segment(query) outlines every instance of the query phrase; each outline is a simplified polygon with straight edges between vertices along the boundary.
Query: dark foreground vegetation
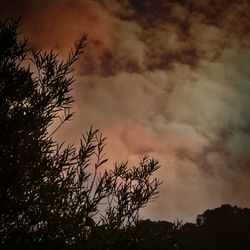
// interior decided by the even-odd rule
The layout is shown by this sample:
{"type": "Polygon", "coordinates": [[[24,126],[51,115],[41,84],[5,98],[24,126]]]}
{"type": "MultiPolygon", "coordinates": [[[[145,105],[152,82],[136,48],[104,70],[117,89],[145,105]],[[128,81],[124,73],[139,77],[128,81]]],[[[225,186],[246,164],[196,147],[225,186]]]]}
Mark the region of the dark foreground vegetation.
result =
{"type": "Polygon", "coordinates": [[[169,249],[188,250],[237,250],[250,249],[250,209],[246,208],[242,209],[236,206],[222,205],[221,207],[214,209],[205,211],[203,214],[197,216],[196,223],[189,223],[183,224],[178,222],[172,223],[164,221],[154,222],[149,220],[141,221],[134,229],[133,236],[142,240],[138,244],[138,249],[146,249],[150,250],[155,249],[165,250],[169,249]]]}
{"type": "Polygon", "coordinates": [[[140,209],[148,204],[158,193],[158,188],[161,182],[152,176],[160,167],[158,161],[146,155],[140,157],[138,165],[129,167],[127,163],[117,164],[111,169],[106,167],[108,163],[104,152],[106,140],[100,132],[91,128],[81,137],[79,147],[65,145],[54,140],[53,136],[63,124],[71,119],[73,115],[71,108],[73,99],[70,93],[74,80],[72,76],[73,66],[85,49],[86,43],[86,35],[77,43],[66,61],[60,61],[54,51],[44,52],[30,49],[28,40],[20,38],[18,31],[20,22],[12,19],[0,21],[0,184],[0,249],[147,249],[242,249],[249,244],[250,213],[248,209],[241,209],[227,205],[216,210],[208,211],[197,218],[197,224],[184,224],[179,223],[142,221],[139,216],[140,209]]]}
{"type": "Polygon", "coordinates": [[[111,168],[107,166],[107,159],[104,152],[106,140],[100,132],[91,128],[81,137],[79,146],[69,145],[57,142],[53,136],[63,124],[71,119],[73,115],[71,108],[73,101],[71,91],[74,80],[72,74],[73,66],[86,47],[86,36],[82,37],[71,52],[65,61],[61,61],[53,51],[44,52],[31,49],[27,40],[19,36],[19,21],[11,20],[0,21],[0,169],[0,249],[115,249],[118,243],[117,232],[125,231],[139,221],[139,210],[155,197],[161,182],[152,176],[159,167],[158,161],[146,155],[140,157],[138,165],[129,167],[127,163],[116,164],[111,168]]]}

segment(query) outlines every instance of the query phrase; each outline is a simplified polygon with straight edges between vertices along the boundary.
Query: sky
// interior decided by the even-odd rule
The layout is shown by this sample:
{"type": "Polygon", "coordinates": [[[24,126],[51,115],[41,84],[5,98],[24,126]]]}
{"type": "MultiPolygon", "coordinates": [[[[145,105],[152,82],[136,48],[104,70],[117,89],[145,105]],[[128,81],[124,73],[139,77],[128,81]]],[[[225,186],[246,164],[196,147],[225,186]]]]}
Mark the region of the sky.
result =
{"type": "Polygon", "coordinates": [[[155,175],[163,181],[158,199],[142,210],[142,217],[157,220],[173,220],[178,218],[193,222],[197,214],[225,203],[250,208],[250,69],[250,23],[249,19],[250,2],[242,0],[140,0],[15,0],[11,1],[3,0],[0,5],[0,17],[9,16],[22,17],[22,31],[34,48],[47,50],[52,48],[65,58],[76,41],[84,34],[88,34],[88,47],[76,66],[73,94],[75,99],[73,109],[76,113],[72,122],[68,124],[56,135],[58,140],[65,140],[70,143],[77,143],[82,133],[92,125],[100,130],[108,139],[107,154],[111,168],[115,162],[129,161],[131,165],[138,163],[139,155],[146,153],[160,161],[161,167],[155,175]]]}

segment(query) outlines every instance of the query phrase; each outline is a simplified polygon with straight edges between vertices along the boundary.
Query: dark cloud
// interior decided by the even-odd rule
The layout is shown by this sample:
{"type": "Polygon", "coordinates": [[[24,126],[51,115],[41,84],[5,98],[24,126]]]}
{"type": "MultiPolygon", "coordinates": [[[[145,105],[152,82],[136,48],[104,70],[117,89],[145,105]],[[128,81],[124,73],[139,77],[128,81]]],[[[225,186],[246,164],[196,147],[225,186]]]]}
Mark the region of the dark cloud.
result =
{"type": "Polygon", "coordinates": [[[86,74],[92,75],[94,74],[106,77],[108,76],[112,76],[118,74],[122,72],[135,73],[140,73],[142,70],[140,66],[138,65],[137,61],[130,58],[124,57],[116,57],[115,54],[110,51],[106,50],[104,50],[99,56],[98,54],[98,58],[93,59],[93,57],[87,53],[86,57],[84,58],[87,59],[83,61],[81,65],[81,74],[85,75],[86,74]]]}
{"type": "Polygon", "coordinates": [[[175,52],[169,52],[165,54],[163,53],[157,57],[152,53],[147,55],[147,61],[146,59],[147,64],[146,66],[148,70],[154,70],[159,69],[164,70],[168,70],[172,68],[171,66],[175,63],[178,63],[188,65],[192,67],[198,66],[197,65],[199,61],[199,58],[195,49],[196,48],[191,48],[189,49],[182,49],[184,50],[173,53],[175,52]]]}

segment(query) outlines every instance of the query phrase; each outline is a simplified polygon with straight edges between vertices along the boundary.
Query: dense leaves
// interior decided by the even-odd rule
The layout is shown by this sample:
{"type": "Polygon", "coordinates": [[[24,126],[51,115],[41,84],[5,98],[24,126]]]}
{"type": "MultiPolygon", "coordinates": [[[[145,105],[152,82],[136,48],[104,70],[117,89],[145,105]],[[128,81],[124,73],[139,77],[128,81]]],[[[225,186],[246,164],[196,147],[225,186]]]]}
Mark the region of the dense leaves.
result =
{"type": "Polygon", "coordinates": [[[157,222],[148,220],[140,221],[135,227],[131,227],[126,233],[121,233],[120,239],[126,239],[127,241],[123,240],[118,249],[139,249],[150,250],[154,249],[161,250],[212,250],[230,250],[249,249],[250,243],[250,209],[245,208],[243,209],[236,206],[226,205],[222,205],[221,207],[214,209],[205,211],[203,214],[197,216],[197,223],[186,223],[184,224],[177,220],[173,222],[159,221],[157,222]]]}
{"type": "Polygon", "coordinates": [[[19,22],[14,20],[5,20],[0,22],[0,165],[0,239],[1,249],[57,249],[82,247],[80,249],[101,249],[102,244],[106,248],[116,248],[118,231],[125,231],[138,222],[139,210],[158,194],[159,179],[152,178],[152,174],[159,168],[158,161],[150,158],[146,155],[141,157],[139,165],[130,168],[127,163],[116,164],[114,169],[106,170],[107,160],[104,153],[106,138],[96,130],[92,128],[82,136],[79,147],[62,145],[53,139],[53,134],[67,121],[72,117],[71,107],[73,99],[70,93],[74,79],[72,75],[73,65],[84,50],[87,36],[83,36],[71,52],[66,61],[60,61],[53,51],[43,52],[30,49],[26,39],[20,39],[18,32],[19,22]],[[99,237],[102,241],[94,241],[99,237]]]}

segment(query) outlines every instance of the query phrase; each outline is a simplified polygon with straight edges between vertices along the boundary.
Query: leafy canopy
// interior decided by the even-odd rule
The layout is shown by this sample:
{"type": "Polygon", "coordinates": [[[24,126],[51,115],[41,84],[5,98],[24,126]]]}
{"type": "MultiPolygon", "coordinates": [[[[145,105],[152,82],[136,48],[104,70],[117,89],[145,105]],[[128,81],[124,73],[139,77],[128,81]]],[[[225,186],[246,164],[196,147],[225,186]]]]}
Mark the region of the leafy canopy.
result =
{"type": "Polygon", "coordinates": [[[28,39],[21,39],[18,32],[19,21],[9,19],[0,21],[0,164],[0,244],[4,247],[11,249],[34,249],[34,247],[41,246],[47,249],[55,247],[77,246],[81,242],[87,247],[91,238],[97,233],[110,232],[116,230],[123,230],[135,224],[139,219],[139,210],[156,196],[161,181],[151,176],[160,167],[158,161],[146,155],[140,158],[138,166],[129,167],[127,163],[117,164],[109,171],[105,166],[107,162],[104,151],[107,139],[98,131],[91,128],[81,137],[79,149],[75,145],[68,146],[53,139],[53,135],[67,121],[71,119],[73,115],[71,109],[73,101],[71,90],[74,79],[72,75],[73,66],[86,47],[87,35],[83,36],[71,51],[66,61],[61,61],[53,51],[47,52],[37,51],[29,48],[28,39]],[[58,124],[54,131],[49,132],[52,124],[58,124]]]}

